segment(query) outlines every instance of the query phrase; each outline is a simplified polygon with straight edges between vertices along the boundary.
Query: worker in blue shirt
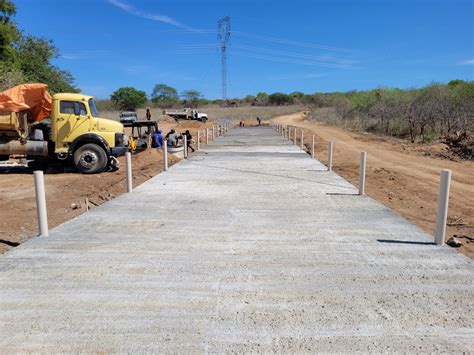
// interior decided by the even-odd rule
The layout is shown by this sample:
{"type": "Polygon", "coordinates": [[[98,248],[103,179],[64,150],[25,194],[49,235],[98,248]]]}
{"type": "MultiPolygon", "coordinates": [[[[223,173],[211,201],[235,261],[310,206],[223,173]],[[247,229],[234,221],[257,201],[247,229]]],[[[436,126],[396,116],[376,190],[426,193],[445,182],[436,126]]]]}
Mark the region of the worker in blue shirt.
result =
{"type": "Polygon", "coordinates": [[[163,145],[163,137],[162,132],[163,131],[159,130],[157,132],[153,134],[153,147],[157,148],[161,148],[163,145]]]}

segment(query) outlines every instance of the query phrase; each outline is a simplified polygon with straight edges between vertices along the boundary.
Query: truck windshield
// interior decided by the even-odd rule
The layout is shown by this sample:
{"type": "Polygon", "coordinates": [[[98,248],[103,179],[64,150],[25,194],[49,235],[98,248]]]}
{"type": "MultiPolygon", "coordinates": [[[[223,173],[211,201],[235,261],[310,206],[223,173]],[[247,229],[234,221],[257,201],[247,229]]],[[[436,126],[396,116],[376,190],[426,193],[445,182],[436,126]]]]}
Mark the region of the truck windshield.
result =
{"type": "Polygon", "coordinates": [[[93,100],[94,99],[89,99],[89,105],[90,111],[93,117],[99,117],[99,113],[97,109],[93,100]]]}

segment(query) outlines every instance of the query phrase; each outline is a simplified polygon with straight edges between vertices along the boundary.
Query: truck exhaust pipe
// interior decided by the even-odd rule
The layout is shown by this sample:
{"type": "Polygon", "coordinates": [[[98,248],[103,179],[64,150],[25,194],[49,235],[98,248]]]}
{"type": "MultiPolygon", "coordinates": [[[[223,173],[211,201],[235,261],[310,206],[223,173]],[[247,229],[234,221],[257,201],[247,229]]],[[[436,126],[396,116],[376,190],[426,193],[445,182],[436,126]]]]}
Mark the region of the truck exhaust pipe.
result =
{"type": "Polygon", "coordinates": [[[16,141],[11,141],[4,143],[0,143],[0,155],[16,155],[39,156],[48,156],[48,143],[44,141],[30,141],[22,142],[15,140],[16,141]]]}

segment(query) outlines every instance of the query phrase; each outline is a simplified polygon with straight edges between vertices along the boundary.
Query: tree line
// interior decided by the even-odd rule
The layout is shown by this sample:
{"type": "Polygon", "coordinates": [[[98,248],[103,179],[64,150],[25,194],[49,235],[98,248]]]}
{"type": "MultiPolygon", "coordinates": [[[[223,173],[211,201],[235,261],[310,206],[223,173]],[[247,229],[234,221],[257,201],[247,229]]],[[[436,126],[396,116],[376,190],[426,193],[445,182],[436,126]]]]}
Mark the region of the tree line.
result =
{"type": "Polygon", "coordinates": [[[249,95],[242,99],[238,98],[225,100],[217,99],[213,100],[205,98],[201,92],[193,89],[185,90],[180,93],[174,88],[164,83],[155,84],[149,99],[146,92],[132,87],[122,87],[113,92],[109,100],[103,100],[99,103],[100,107],[109,109],[114,108],[124,110],[134,110],[145,105],[149,105],[161,108],[169,108],[185,106],[194,108],[211,104],[224,107],[247,106],[274,106],[298,104],[303,103],[305,97],[312,96],[301,93],[284,94],[279,92],[270,94],[261,92],[254,96],[249,95]]]}
{"type": "Polygon", "coordinates": [[[239,99],[219,100],[206,100],[198,90],[187,90],[178,95],[177,89],[165,84],[157,84],[152,90],[149,101],[145,92],[130,88],[120,88],[111,95],[111,103],[120,109],[133,109],[147,105],[163,108],[182,106],[195,107],[212,104],[226,107],[241,106],[276,106],[297,104],[317,108],[333,108],[336,114],[330,120],[338,120],[347,125],[362,131],[370,131],[400,137],[407,137],[413,142],[419,138],[424,141],[435,136],[450,134],[456,131],[461,132],[472,131],[474,123],[474,81],[453,80],[446,84],[433,83],[422,88],[414,89],[378,88],[373,90],[327,93],[305,94],[301,92],[295,92],[288,94],[278,92],[270,94],[262,92],[239,99]]]}
{"type": "MultiPolygon", "coordinates": [[[[317,110],[312,111],[315,118],[336,121],[346,126],[360,130],[407,138],[414,142],[418,140],[425,141],[437,137],[455,133],[459,136],[470,134],[474,131],[474,81],[453,80],[446,84],[433,83],[422,88],[410,89],[378,88],[374,90],[307,94],[301,92],[285,93],[277,92],[269,94],[262,92],[242,98],[223,100],[208,100],[197,90],[190,89],[179,93],[175,88],[163,83],[156,84],[149,96],[143,91],[130,87],[119,88],[110,96],[110,100],[99,100],[99,106],[103,109],[133,110],[146,105],[162,108],[181,107],[197,107],[211,104],[224,107],[302,105],[311,109],[328,108],[334,111],[335,116],[317,117],[317,110]]],[[[74,84],[74,79],[71,73],[52,64],[52,60],[59,57],[59,52],[51,40],[35,37],[19,30],[14,20],[16,9],[14,2],[10,0],[0,0],[0,90],[4,90],[18,84],[30,82],[39,82],[47,84],[51,93],[81,91],[74,84]]]]}
{"type": "Polygon", "coordinates": [[[61,92],[78,92],[79,90],[74,84],[74,80],[71,74],[67,71],[63,70],[52,64],[52,60],[59,57],[59,52],[52,41],[47,39],[39,38],[26,34],[19,30],[13,18],[16,13],[16,7],[12,0],[0,0],[0,91],[5,90],[21,83],[34,82],[38,82],[47,84],[50,92],[54,93],[61,92]]]}
{"type": "Polygon", "coordinates": [[[404,138],[409,138],[412,143],[419,139],[423,142],[436,138],[453,134],[461,135],[474,132],[474,82],[468,82],[460,80],[453,80],[445,84],[434,83],[419,89],[407,89],[407,90],[384,88],[366,91],[353,91],[344,93],[316,94],[310,98],[309,103],[316,108],[329,107],[334,109],[337,118],[343,125],[351,127],[361,131],[366,131],[404,138]]]}
{"type": "Polygon", "coordinates": [[[169,108],[177,106],[183,106],[196,107],[200,105],[204,99],[202,93],[196,90],[185,90],[179,96],[176,89],[166,84],[156,84],[152,90],[150,100],[148,98],[146,92],[132,87],[122,87],[113,92],[110,97],[110,101],[104,100],[98,102],[99,108],[114,108],[122,110],[132,111],[140,107],[147,105],[151,105],[162,108],[169,108]]]}

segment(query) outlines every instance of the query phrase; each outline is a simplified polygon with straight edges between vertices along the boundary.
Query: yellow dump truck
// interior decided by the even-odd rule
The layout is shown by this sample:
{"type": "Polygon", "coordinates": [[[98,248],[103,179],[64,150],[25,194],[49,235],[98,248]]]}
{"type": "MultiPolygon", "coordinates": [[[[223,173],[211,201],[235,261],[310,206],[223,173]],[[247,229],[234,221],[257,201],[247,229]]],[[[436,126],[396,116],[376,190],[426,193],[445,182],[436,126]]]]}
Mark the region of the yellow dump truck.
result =
{"type": "Polygon", "coordinates": [[[24,156],[34,164],[44,167],[53,160],[59,160],[65,162],[71,162],[81,173],[98,173],[118,165],[116,157],[126,153],[128,137],[124,134],[124,128],[121,123],[108,119],[100,118],[92,96],[72,93],[61,93],[50,96],[47,91],[47,86],[43,84],[24,84],[0,93],[0,160],[8,160],[12,155],[24,156]]]}

